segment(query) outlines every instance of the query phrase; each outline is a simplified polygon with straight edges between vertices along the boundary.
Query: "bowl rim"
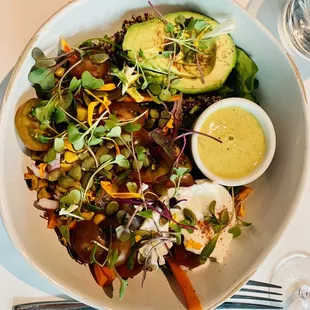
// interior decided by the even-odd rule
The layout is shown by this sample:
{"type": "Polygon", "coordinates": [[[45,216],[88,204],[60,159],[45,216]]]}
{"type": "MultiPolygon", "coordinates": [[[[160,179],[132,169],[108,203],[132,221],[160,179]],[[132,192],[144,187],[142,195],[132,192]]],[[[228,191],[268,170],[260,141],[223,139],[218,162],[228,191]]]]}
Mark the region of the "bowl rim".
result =
{"type": "Polygon", "coordinates": [[[221,177],[210,171],[210,169],[204,165],[203,161],[198,149],[198,143],[199,135],[193,134],[191,141],[191,149],[194,160],[202,173],[211,180],[225,186],[238,186],[248,184],[259,178],[268,168],[271,163],[275,153],[276,145],[276,137],[273,124],[270,118],[263,108],[262,108],[257,104],[247,99],[238,97],[232,97],[220,100],[207,108],[205,110],[197,119],[193,127],[195,131],[200,131],[200,130],[207,118],[217,111],[223,109],[231,107],[232,108],[236,107],[248,112],[254,116],[263,129],[266,142],[266,151],[263,157],[263,159],[255,169],[247,175],[239,178],[227,178],[221,177]]]}
{"type": "MultiPolygon", "coordinates": [[[[289,61],[294,71],[298,84],[299,91],[303,99],[302,106],[306,130],[305,135],[305,146],[303,168],[300,178],[299,185],[295,193],[294,200],[285,218],[279,227],[277,232],[273,236],[269,244],[252,264],[247,275],[242,279],[238,280],[230,291],[217,302],[214,303],[210,309],[218,306],[228,299],[243,285],[247,282],[249,276],[253,274],[264,260],[267,255],[278,241],[288,225],[300,202],[304,189],[309,168],[310,161],[308,148],[310,135],[309,130],[309,119],[307,99],[303,82],[300,74],[294,62],[291,57],[281,44],[275,38],[265,26],[253,15],[249,11],[236,1],[231,1],[230,5],[235,7],[250,18],[257,27],[277,46],[279,50],[289,61]]],[[[52,278],[34,262],[28,257],[26,249],[23,248],[13,227],[10,226],[5,210],[6,209],[4,199],[3,190],[0,186],[0,214],[5,228],[12,243],[17,251],[31,267],[34,270],[40,274],[46,279],[55,287],[74,299],[79,300],[87,304],[96,308],[101,307],[95,298],[91,298],[75,289],[64,287],[63,285],[52,278]]],[[[11,89],[15,82],[16,77],[24,61],[27,57],[28,52],[33,48],[36,42],[44,33],[45,28],[55,19],[60,15],[66,13],[66,10],[75,6],[83,2],[87,2],[89,0],[71,0],[59,9],[44,22],[42,24],[30,39],[21,53],[15,65],[11,76],[3,97],[2,104],[0,104],[0,141],[3,134],[3,121],[5,117],[5,110],[10,97],[11,89]]],[[[4,160],[0,156],[0,161],[4,160]]]]}

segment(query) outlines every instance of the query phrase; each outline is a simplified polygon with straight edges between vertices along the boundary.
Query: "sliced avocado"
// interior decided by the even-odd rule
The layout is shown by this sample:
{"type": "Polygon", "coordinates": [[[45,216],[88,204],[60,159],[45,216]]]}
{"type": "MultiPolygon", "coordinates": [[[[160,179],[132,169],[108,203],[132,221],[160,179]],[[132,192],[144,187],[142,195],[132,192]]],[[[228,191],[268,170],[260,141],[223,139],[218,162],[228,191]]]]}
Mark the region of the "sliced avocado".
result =
{"type": "MultiPolygon", "coordinates": [[[[182,51],[179,53],[170,69],[172,72],[180,77],[180,82],[173,87],[184,93],[191,94],[202,93],[215,90],[222,87],[236,63],[236,50],[235,45],[230,35],[221,35],[214,38],[209,39],[204,50],[205,54],[199,53],[199,61],[204,77],[204,84],[201,80],[199,71],[195,63],[184,63],[182,51]]],[[[129,27],[125,36],[123,44],[123,49],[128,51],[128,56],[134,60],[137,58],[142,68],[158,71],[163,71],[167,72],[169,66],[170,60],[161,53],[164,51],[165,35],[166,36],[164,24],[158,17],[140,24],[135,24],[129,27]],[[143,51],[145,58],[141,59],[139,56],[139,50],[143,51]]],[[[205,19],[214,29],[218,24],[216,21],[206,16],[192,12],[180,12],[164,15],[167,21],[175,24],[175,19],[180,13],[186,18],[194,17],[196,19],[205,19]]]]}

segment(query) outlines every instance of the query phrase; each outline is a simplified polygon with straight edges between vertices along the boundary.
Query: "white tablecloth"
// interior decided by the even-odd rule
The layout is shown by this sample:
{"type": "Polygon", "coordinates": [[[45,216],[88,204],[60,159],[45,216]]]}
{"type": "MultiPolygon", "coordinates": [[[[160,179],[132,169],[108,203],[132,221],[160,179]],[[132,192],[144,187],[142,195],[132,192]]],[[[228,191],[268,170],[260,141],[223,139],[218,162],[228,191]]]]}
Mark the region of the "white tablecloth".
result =
{"type": "MultiPolygon", "coordinates": [[[[1,61],[0,72],[0,81],[4,80],[0,87],[0,97],[2,96],[9,74],[23,48],[33,34],[48,17],[67,2],[67,0],[0,0],[0,38],[1,42],[0,57],[1,61]]],[[[32,270],[28,264],[19,256],[8,238],[1,222],[0,223],[0,310],[9,310],[14,304],[46,300],[56,300],[64,297],[61,292],[32,270]]],[[[309,223],[310,215],[310,178],[309,178],[299,207],[292,220],[279,242],[267,257],[253,278],[259,280],[268,281],[274,267],[280,259],[292,252],[302,252],[310,254],[310,227],[309,223]]],[[[279,9],[285,0],[258,0],[254,1],[238,0],[238,2],[251,10],[252,14],[257,16],[274,35],[279,39],[275,22],[279,9]]],[[[308,98],[310,102],[310,62],[298,56],[292,56],[299,69],[304,80],[308,98]]]]}

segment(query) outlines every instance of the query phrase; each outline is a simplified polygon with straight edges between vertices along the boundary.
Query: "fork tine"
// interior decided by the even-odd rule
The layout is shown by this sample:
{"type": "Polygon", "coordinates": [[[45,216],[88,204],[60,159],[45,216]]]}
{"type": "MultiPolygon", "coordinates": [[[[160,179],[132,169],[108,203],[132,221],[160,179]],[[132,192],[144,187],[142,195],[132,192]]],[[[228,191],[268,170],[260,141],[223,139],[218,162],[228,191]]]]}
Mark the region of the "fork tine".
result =
{"type": "Polygon", "coordinates": [[[261,282],[259,281],[249,280],[247,283],[247,285],[256,286],[262,287],[273,288],[277,288],[281,289],[282,287],[280,286],[268,283],[261,282]]]}
{"type": "Polygon", "coordinates": [[[276,306],[260,305],[248,303],[240,303],[230,302],[226,302],[224,303],[215,309],[261,309],[265,310],[270,309],[282,309],[284,308],[276,306]]]}
{"type": "Polygon", "coordinates": [[[275,302],[282,302],[282,300],[275,299],[262,297],[255,296],[243,295],[235,295],[230,298],[235,299],[239,299],[256,300],[262,301],[275,302]]]}
{"type": "Polygon", "coordinates": [[[279,296],[284,295],[282,293],[274,292],[265,291],[261,290],[254,289],[242,288],[240,291],[246,292],[257,293],[272,295],[277,295],[279,296]]]}

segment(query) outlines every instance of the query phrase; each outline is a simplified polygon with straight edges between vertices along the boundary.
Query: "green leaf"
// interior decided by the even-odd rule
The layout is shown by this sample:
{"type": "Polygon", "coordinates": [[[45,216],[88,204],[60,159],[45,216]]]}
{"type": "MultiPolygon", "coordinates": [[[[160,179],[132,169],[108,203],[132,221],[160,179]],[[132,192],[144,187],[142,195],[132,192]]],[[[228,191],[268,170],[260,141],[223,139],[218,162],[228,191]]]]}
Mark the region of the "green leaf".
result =
{"type": "Polygon", "coordinates": [[[54,119],[57,125],[58,124],[59,124],[63,122],[67,122],[67,120],[66,116],[64,112],[57,108],[56,108],[55,112],[54,119]]]}
{"type": "Polygon", "coordinates": [[[67,225],[61,225],[59,226],[58,227],[59,231],[62,236],[68,245],[71,245],[70,236],[69,229],[67,225]]]}
{"type": "Polygon", "coordinates": [[[220,214],[219,221],[220,219],[220,221],[223,225],[227,225],[229,221],[229,214],[227,209],[224,209],[220,214]]]}
{"type": "Polygon", "coordinates": [[[103,155],[102,155],[99,160],[100,164],[110,161],[114,160],[113,159],[113,157],[111,155],[107,154],[103,155]]]}
{"type": "Polygon", "coordinates": [[[55,100],[51,99],[45,105],[37,107],[34,109],[33,114],[40,122],[41,123],[43,123],[48,126],[50,120],[53,113],[55,109],[55,100]]]}
{"type": "Polygon", "coordinates": [[[127,288],[128,284],[128,280],[120,279],[120,285],[119,294],[119,298],[121,301],[124,297],[126,288],[127,288]]]}
{"type": "Polygon", "coordinates": [[[36,47],[32,51],[32,56],[33,58],[36,62],[35,66],[38,68],[48,68],[53,66],[57,64],[56,63],[55,59],[51,58],[52,59],[47,58],[42,50],[36,47]]]}
{"type": "Polygon", "coordinates": [[[63,138],[55,138],[53,147],[55,151],[59,153],[63,151],[64,149],[64,142],[63,138]]]}
{"type": "Polygon", "coordinates": [[[116,248],[112,250],[110,255],[109,256],[109,261],[108,259],[109,265],[110,268],[114,267],[114,266],[117,261],[119,257],[118,250],[117,248],[116,248]]]}
{"type": "Polygon", "coordinates": [[[128,270],[132,270],[134,266],[135,262],[134,258],[135,252],[133,251],[131,251],[132,253],[131,252],[127,260],[126,265],[128,270]]]}
{"type": "Polygon", "coordinates": [[[239,225],[236,225],[232,227],[227,231],[233,235],[233,238],[236,238],[241,235],[241,229],[239,225]]]}
{"type": "Polygon", "coordinates": [[[120,138],[121,136],[121,128],[120,126],[116,126],[112,128],[110,132],[106,135],[107,137],[116,138],[116,137],[120,138]]]}
{"type": "Polygon", "coordinates": [[[97,89],[103,86],[104,85],[104,81],[102,79],[98,79],[92,76],[90,72],[88,71],[84,71],[81,77],[82,81],[82,85],[85,89],[92,90],[97,89]]]}
{"type": "Polygon", "coordinates": [[[44,157],[43,161],[46,163],[50,163],[56,159],[56,153],[54,149],[52,148],[51,147],[44,157]]]}
{"type": "Polygon", "coordinates": [[[197,32],[198,34],[206,29],[208,29],[212,30],[212,28],[210,24],[204,20],[200,19],[197,19],[195,23],[194,28],[197,32]]]}
{"type": "Polygon", "coordinates": [[[75,150],[77,150],[77,151],[82,149],[84,147],[85,143],[84,139],[82,137],[80,138],[73,143],[72,143],[75,150]]]}
{"type": "Polygon", "coordinates": [[[192,17],[188,19],[187,18],[185,23],[186,25],[186,30],[191,32],[194,28],[196,20],[192,17]]]}
{"type": "Polygon", "coordinates": [[[105,132],[107,131],[105,127],[106,126],[101,126],[103,125],[96,127],[94,131],[94,135],[97,137],[102,137],[105,132]]]}
{"type": "Polygon", "coordinates": [[[61,96],[61,98],[59,102],[59,106],[60,106],[65,110],[67,110],[70,106],[73,100],[73,96],[71,92],[69,91],[65,93],[61,96]]]}
{"type": "Polygon", "coordinates": [[[138,189],[136,182],[128,182],[127,181],[126,186],[129,192],[133,193],[137,193],[138,189]]]}
{"type": "Polygon", "coordinates": [[[39,84],[44,92],[52,89],[55,85],[55,79],[53,70],[44,68],[39,68],[30,72],[30,73],[28,76],[29,81],[34,84],[39,84]]]}
{"type": "Polygon", "coordinates": [[[205,246],[200,255],[200,260],[203,262],[205,262],[210,256],[214,250],[217,242],[219,238],[220,234],[216,234],[206,246],[205,246]]]}
{"type": "Polygon", "coordinates": [[[124,124],[124,129],[128,132],[132,132],[139,131],[141,128],[141,124],[138,124],[130,123],[125,125],[124,124]]]}
{"type": "Polygon", "coordinates": [[[248,227],[252,226],[252,223],[243,221],[239,218],[238,219],[244,227],[248,227]]]}
{"type": "Polygon", "coordinates": [[[68,141],[71,143],[75,143],[77,141],[82,137],[82,133],[80,133],[78,129],[75,125],[71,124],[69,124],[67,128],[68,136],[68,141]]]}
{"type": "Polygon", "coordinates": [[[183,25],[181,26],[185,27],[186,17],[185,19],[184,15],[180,14],[175,18],[175,23],[178,24],[183,25]]]}
{"type": "Polygon", "coordinates": [[[212,201],[210,202],[212,203],[210,203],[208,208],[210,213],[214,216],[215,212],[216,201],[214,200],[212,201]]]}
{"type": "MultiPolygon", "coordinates": [[[[186,219],[184,221],[183,219],[180,223],[187,226],[193,226],[190,220],[186,219]]],[[[194,229],[189,228],[188,230],[187,228],[188,233],[190,233],[190,234],[194,233],[194,229]]]]}
{"type": "Polygon", "coordinates": [[[108,55],[104,53],[99,53],[101,54],[94,54],[89,57],[90,61],[94,64],[101,64],[108,60],[109,58],[109,56],[108,55]]]}
{"type": "Polygon", "coordinates": [[[152,219],[153,217],[153,211],[149,209],[147,210],[138,212],[137,215],[138,215],[144,218],[148,219],[152,219]]]}
{"type": "Polygon", "coordinates": [[[100,138],[95,137],[97,136],[92,136],[90,140],[88,141],[88,145],[90,146],[94,146],[100,144],[103,140],[100,138]]]}
{"type": "Polygon", "coordinates": [[[75,189],[73,190],[71,190],[70,193],[62,197],[61,196],[60,202],[69,205],[78,204],[80,202],[81,198],[81,192],[79,190],[75,189]]]}
{"type": "Polygon", "coordinates": [[[70,82],[69,89],[70,92],[73,92],[78,89],[78,88],[81,84],[81,79],[78,79],[75,77],[74,76],[70,82]]]}
{"type": "Polygon", "coordinates": [[[215,233],[219,233],[223,230],[224,226],[225,225],[220,225],[222,224],[218,225],[213,225],[212,228],[214,232],[215,233]]]}
{"type": "Polygon", "coordinates": [[[178,177],[181,178],[187,173],[189,172],[189,169],[184,167],[180,167],[178,168],[174,168],[174,170],[178,177]]]}
{"type": "Polygon", "coordinates": [[[172,101],[173,99],[173,98],[169,90],[170,89],[162,89],[162,90],[159,96],[159,99],[163,101],[172,101]]]}
{"type": "Polygon", "coordinates": [[[120,154],[118,155],[117,155],[114,161],[114,163],[119,165],[120,167],[128,169],[129,167],[130,169],[130,162],[128,161],[124,155],[120,154]]]}
{"type": "Polygon", "coordinates": [[[143,146],[139,145],[138,144],[135,148],[135,151],[137,155],[137,158],[138,160],[143,162],[144,161],[146,157],[147,151],[143,146]]]}
{"type": "Polygon", "coordinates": [[[45,144],[50,142],[51,138],[49,137],[43,136],[42,134],[38,134],[38,139],[40,142],[45,144]]]}
{"type": "Polygon", "coordinates": [[[165,27],[165,32],[170,33],[174,31],[174,25],[172,23],[168,22],[165,27]]]}

